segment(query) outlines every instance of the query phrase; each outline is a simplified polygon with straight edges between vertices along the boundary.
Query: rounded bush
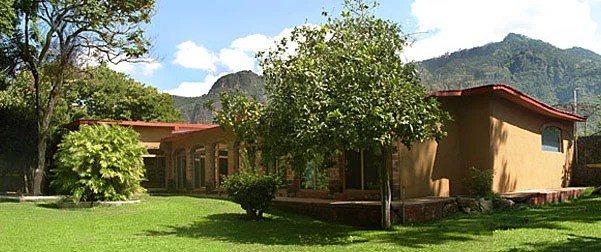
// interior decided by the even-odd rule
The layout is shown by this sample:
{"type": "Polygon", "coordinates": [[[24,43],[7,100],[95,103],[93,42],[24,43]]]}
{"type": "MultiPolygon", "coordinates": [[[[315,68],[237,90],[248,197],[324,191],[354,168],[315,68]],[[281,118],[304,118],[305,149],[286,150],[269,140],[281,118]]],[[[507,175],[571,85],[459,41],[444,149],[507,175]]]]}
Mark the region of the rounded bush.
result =
{"type": "Polygon", "coordinates": [[[146,191],[140,184],[144,179],[144,164],[142,155],[147,153],[146,149],[139,145],[139,134],[132,129],[127,127],[101,124],[97,125],[82,125],[79,130],[67,134],[58,146],[58,151],[55,156],[57,164],[55,180],[51,183],[58,191],[72,196],[75,202],[105,200],[111,201],[116,200],[125,200],[137,193],[142,193],[146,191]]]}
{"type": "Polygon", "coordinates": [[[247,215],[253,218],[262,218],[264,213],[268,208],[271,202],[275,197],[277,191],[281,184],[279,179],[274,176],[259,175],[253,169],[243,169],[240,173],[229,176],[225,179],[222,185],[233,201],[241,205],[242,209],[246,210],[247,215]]]}

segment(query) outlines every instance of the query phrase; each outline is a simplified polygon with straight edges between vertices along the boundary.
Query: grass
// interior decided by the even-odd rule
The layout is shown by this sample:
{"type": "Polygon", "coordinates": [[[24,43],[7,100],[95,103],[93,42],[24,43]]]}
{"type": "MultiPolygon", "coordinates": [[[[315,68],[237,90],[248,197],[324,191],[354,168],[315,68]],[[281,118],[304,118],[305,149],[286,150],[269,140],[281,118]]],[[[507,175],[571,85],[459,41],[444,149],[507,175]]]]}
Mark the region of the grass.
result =
{"type": "Polygon", "coordinates": [[[268,220],[256,221],[245,218],[241,209],[233,203],[225,200],[179,196],[162,197],[154,196],[144,200],[142,204],[116,207],[65,210],[55,208],[48,204],[0,202],[0,251],[350,251],[557,251],[601,251],[601,198],[590,197],[566,203],[539,207],[520,206],[511,210],[487,215],[459,215],[440,221],[407,226],[395,226],[393,231],[362,230],[352,227],[327,223],[304,217],[275,211],[267,215],[268,220]]]}

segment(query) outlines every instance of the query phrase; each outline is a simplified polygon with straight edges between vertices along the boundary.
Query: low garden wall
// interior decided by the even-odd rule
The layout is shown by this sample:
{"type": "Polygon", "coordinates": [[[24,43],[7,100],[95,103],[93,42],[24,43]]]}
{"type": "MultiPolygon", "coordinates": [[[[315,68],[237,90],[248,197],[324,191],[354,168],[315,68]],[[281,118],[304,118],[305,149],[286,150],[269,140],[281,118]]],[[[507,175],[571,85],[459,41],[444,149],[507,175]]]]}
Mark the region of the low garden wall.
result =
{"type": "Polygon", "coordinates": [[[572,168],[570,186],[601,186],[601,136],[587,136],[585,137],[579,137],[577,144],[577,154],[574,166],[572,168]]]}

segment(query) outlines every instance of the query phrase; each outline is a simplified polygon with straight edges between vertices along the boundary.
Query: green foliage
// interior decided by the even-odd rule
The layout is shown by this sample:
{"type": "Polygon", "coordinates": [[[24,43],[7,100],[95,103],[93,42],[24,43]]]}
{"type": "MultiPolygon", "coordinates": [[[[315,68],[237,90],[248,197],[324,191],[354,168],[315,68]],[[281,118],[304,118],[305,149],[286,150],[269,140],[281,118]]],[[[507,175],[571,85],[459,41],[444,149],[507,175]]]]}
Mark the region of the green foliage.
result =
{"type": "Polygon", "coordinates": [[[139,185],[144,178],[144,165],[142,155],[147,153],[145,148],[139,146],[139,134],[130,128],[103,124],[100,125],[82,125],[79,130],[67,134],[59,145],[59,149],[56,155],[57,166],[56,177],[52,184],[58,191],[72,195],[74,201],[119,200],[125,200],[137,193],[141,193],[146,190],[139,185]]]}
{"type": "Polygon", "coordinates": [[[269,98],[266,104],[264,120],[266,153],[275,156],[290,154],[294,156],[306,156],[315,153],[333,153],[343,146],[349,149],[365,149],[381,155],[397,140],[410,147],[413,142],[428,139],[439,139],[445,135],[438,126],[448,118],[448,114],[440,109],[437,101],[427,97],[426,89],[421,85],[414,64],[401,62],[399,54],[407,43],[398,24],[377,18],[372,13],[370,7],[361,1],[345,1],[348,8],[339,18],[328,18],[328,22],[320,26],[301,26],[293,30],[290,40],[284,39],[273,50],[259,54],[266,81],[266,91],[269,98]]]}
{"type": "MultiPolygon", "coordinates": [[[[398,24],[378,18],[372,12],[377,3],[359,0],[345,0],[345,9],[338,18],[328,17],[328,22],[318,27],[305,25],[294,29],[289,40],[284,38],[270,51],[258,54],[266,81],[266,91],[268,98],[261,122],[265,156],[273,158],[290,155],[292,160],[310,160],[312,156],[321,155],[328,157],[345,149],[372,151],[375,157],[373,166],[380,167],[382,210],[382,228],[390,228],[390,202],[391,196],[389,172],[379,164],[398,141],[408,147],[417,141],[442,138],[445,134],[440,125],[449,119],[449,114],[441,110],[438,102],[433,98],[429,98],[426,89],[422,86],[414,64],[402,62],[399,55],[408,44],[398,24]]],[[[293,162],[294,169],[303,169],[302,162],[293,162]]]]}
{"type": "Polygon", "coordinates": [[[224,93],[219,94],[220,102],[222,107],[217,112],[213,122],[218,124],[223,127],[231,128],[236,136],[238,141],[242,141],[251,144],[255,143],[259,134],[258,129],[260,125],[260,119],[262,110],[262,106],[253,97],[252,99],[245,96],[240,93],[224,93]]]}
{"type": "Polygon", "coordinates": [[[17,59],[9,69],[23,69],[31,74],[36,107],[37,131],[37,158],[31,158],[37,161],[37,166],[31,169],[33,174],[33,184],[31,191],[37,195],[42,194],[42,181],[47,172],[46,157],[47,146],[53,133],[51,121],[55,119],[55,111],[61,100],[65,85],[73,80],[72,75],[81,63],[93,60],[100,62],[110,61],[114,63],[143,57],[148,51],[151,42],[145,38],[142,24],[150,22],[155,0],[142,0],[122,1],[118,0],[96,1],[77,1],[67,0],[45,1],[21,0],[12,5],[16,21],[12,23],[14,31],[9,32],[3,31],[0,37],[0,50],[3,70],[7,71],[5,66],[6,52],[13,52],[17,59]],[[42,71],[52,69],[45,72],[47,80],[41,79],[42,71]],[[48,83],[47,87],[40,85],[44,80],[48,83]],[[41,95],[44,91],[48,91],[47,96],[41,95]]]}
{"type": "Polygon", "coordinates": [[[261,175],[252,169],[242,169],[240,173],[228,176],[224,181],[222,185],[233,201],[241,205],[242,209],[246,210],[247,215],[253,218],[262,218],[264,212],[268,209],[271,202],[275,197],[277,191],[281,184],[281,182],[276,176],[261,175]]]}
{"type": "Polygon", "coordinates": [[[232,130],[236,139],[236,145],[239,146],[246,155],[248,164],[247,167],[251,167],[254,169],[256,160],[257,142],[259,135],[260,119],[262,111],[262,106],[254,98],[250,99],[240,93],[230,93],[222,92],[220,96],[221,109],[217,111],[214,121],[222,127],[232,130]]]}
{"type": "Polygon", "coordinates": [[[102,65],[96,68],[91,68],[85,69],[88,73],[78,81],[70,84],[65,89],[65,111],[69,116],[69,121],[82,118],[91,119],[103,119],[145,121],[176,122],[182,122],[181,112],[173,106],[173,101],[170,95],[165,93],[159,93],[157,89],[153,87],[147,86],[134,80],[128,76],[110,69],[106,65],[102,65]]]}
{"type": "Polygon", "coordinates": [[[5,34],[11,35],[14,31],[14,27],[13,27],[16,16],[15,17],[15,12],[12,6],[14,1],[15,0],[0,0],[0,13],[2,13],[2,16],[0,16],[0,35],[5,34]]]}
{"type": "Polygon", "coordinates": [[[483,197],[488,197],[495,196],[492,190],[493,181],[494,173],[492,169],[480,170],[474,167],[470,167],[470,175],[469,179],[464,178],[462,181],[467,188],[470,196],[483,197]]]}

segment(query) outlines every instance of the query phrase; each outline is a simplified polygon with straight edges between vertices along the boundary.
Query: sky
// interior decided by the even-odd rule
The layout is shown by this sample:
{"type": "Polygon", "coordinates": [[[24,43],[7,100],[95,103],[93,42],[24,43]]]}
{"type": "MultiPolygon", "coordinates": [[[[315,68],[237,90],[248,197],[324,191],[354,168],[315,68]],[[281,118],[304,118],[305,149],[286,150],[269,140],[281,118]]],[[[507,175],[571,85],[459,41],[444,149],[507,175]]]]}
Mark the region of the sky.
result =
{"type": "MultiPolygon", "coordinates": [[[[343,9],[343,0],[233,0],[208,1],[187,0],[157,0],[155,14],[150,24],[145,25],[146,34],[153,43],[147,63],[124,63],[110,66],[116,70],[128,74],[140,82],[155,87],[160,91],[182,96],[199,96],[208,92],[214,82],[221,76],[243,70],[250,70],[261,73],[254,56],[256,52],[267,49],[275,42],[287,36],[295,26],[307,24],[318,25],[325,22],[321,14],[323,10],[337,16],[343,9]]],[[[390,20],[401,25],[405,34],[412,34],[413,41],[401,56],[406,61],[417,61],[439,56],[446,53],[500,41],[511,32],[542,40],[560,48],[582,47],[601,54],[601,0],[386,0],[380,0],[375,13],[377,17],[390,20]]]]}

